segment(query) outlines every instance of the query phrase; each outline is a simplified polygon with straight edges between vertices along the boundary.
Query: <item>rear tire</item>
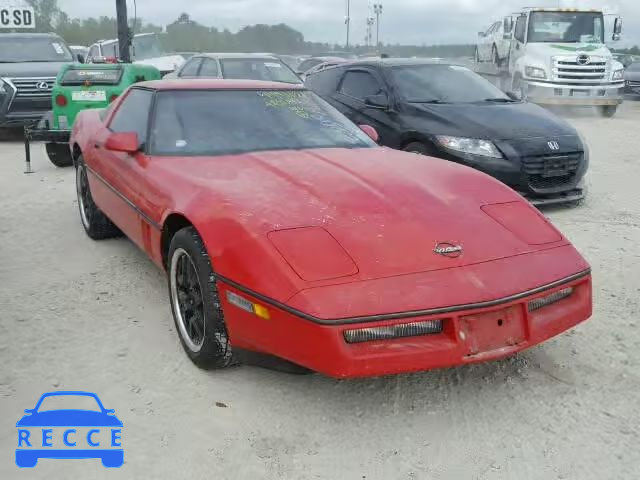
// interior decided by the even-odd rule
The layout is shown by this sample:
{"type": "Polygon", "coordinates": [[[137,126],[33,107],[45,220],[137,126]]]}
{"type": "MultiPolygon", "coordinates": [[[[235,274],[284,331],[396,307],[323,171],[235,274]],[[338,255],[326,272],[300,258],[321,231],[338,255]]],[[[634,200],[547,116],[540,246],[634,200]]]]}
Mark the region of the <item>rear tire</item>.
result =
{"type": "Polygon", "coordinates": [[[87,169],[81,154],[77,159],[76,178],[76,190],[81,221],[87,235],[94,240],[102,240],[117,237],[123,234],[106,216],[97,206],[93,200],[87,175],[87,169]]]}
{"type": "Polygon", "coordinates": [[[423,143],[419,142],[413,142],[406,145],[403,149],[403,150],[410,153],[414,153],[422,155],[430,155],[431,153],[429,149],[423,143]]]}
{"type": "Polygon", "coordinates": [[[52,163],[57,167],[67,167],[73,165],[73,161],[70,149],[68,144],[51,143],[47,143],[45,146],[48,157],[52,163]]]}
{"type": "Polygon", "coordinates": [[[169,295],[173,317],[182,346],[193,363],[202,369],[221,369],[234,364],[233,352],[226,326],[214,272],[205,245],[194,227],[187,227],[177,232],[171,240],[168,257],[168,277],[169,295]]]}
{"type": "Polygon", "coordinates": [[[613,118],[616,114],[618,109],[618,105],[605,105],[607,106],[602,106],[600,109],[601,115],[606,118],[613,118]]]}

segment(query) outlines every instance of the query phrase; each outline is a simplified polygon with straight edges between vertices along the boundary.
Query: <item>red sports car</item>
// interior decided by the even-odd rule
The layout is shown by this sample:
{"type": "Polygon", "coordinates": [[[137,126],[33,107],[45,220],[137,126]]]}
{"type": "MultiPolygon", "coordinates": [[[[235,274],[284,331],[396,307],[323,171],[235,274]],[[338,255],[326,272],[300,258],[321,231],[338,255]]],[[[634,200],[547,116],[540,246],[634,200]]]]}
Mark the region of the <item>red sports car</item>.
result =
{"type": "Polygon", "coordinates": [[[464,166],[376,146],[374,129],[355,126],[320,98],[300,86],[250,81],[192,80],[137,83],[106,110],[86,110],[77,118],[71,139],[77,173],[77,191],[82,223],[90,238],[103,239],[124,233],[167,272],[171,308],[183,347],[195,365],[217,369],[232,364],[235,352],[252,352],[271,356],[335,377],[373,376],[467,364],[506,357],[551,338],[587,319],[593,310],[590,266],[559,231],[517,194],[491,177],[464,166]]]}

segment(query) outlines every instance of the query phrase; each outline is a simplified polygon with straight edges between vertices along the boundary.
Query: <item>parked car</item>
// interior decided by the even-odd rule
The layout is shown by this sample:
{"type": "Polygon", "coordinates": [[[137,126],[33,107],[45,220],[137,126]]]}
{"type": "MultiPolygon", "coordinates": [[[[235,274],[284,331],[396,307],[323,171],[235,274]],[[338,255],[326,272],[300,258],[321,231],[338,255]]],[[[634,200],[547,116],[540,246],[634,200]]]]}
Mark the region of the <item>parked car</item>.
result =
{"type": "Polygon", "coordinates": [[[51,93],[57,74],[62,67],[74,62],[74,57],[63,39],[54,34],[14,33],[0,34],[0,128],[9,127],[21,127],[38,123],[45,113],[51,109],[51,93]]]}
{"type": "Polygon", "coordinates": [[[484,32],[479,32],[475,54],[475,58],[476,62],[491,62],[499,68],[508,59],[510,47],[510,39],[505,38],[505,33],[510,33],[504,31],[504,26],[502,21],[498,21],[493,24],[484,32]]]}
{"type": "Polygon", "coordinates": [[[630,64],[627,68],[624,75],[625,80],[625,84],[627,93],[636,95],[640,95],[640,62],[630,64]]]}
{"type": "MultiPolygon", "coordinates": [[[[163,76],[175,71],[186,61],[182,54],[166,52],[158,34],[154,33],[142,33],[134,35],[132,42],[131,56],[134,63],[151,66],[158,69],[163,76]]],[[[119,43],[117,39],[111,39],[109,40],[101,40],[92,45],[89,50],[87,63],[104,63],[105,61],[114,62],[119,58],[119,43]]]]}
{"type": "Polygon", "coordinates": [[[317,66],[324,63],[331,62],[344,62],[345,59],[341,57],[330,56],[312,57],[305,60],[300,63],[295,71],[299,75],[305,75],[308,71],[317,66]]]}
{"type": "Polygon", "coordinates": [[[536,204],[574,202],[583,198],[582,180],[588,168],[588,152],[577,131],[565,121],[539,106],[512,99],[490,83],[466,67],[427,60],[388,59],[353,63],[335,67],[309,77],[305,85],[320,95],[357,124],[370,124],[378,130],[382,145],[441,158],[472,167],[492,175],[520,192],[536,204]]]}
{"type": "Polygon", "coordinates": [[[232,54],[216,53],[204,53],[192,56],[178,71],[165,77],[166,79],[179,78],[183,79],[190,78],[216,78],[239,79],[274,81],[286,83],[302,83],[302,81],[290,67],[277,57],[263,55],[230,53],[232,54]]]}
{"type": "Polygon", "coordinates": [[[70,45],[69,48],[74,56],[80,63],[84,63],[86,60],[88,55],[89,49],[88,47],[84,46],[74,45],[70,45]]]}
{"type": "Polygon", "coordinates": [[[340,59],[342,60],[337,60],[325,62],[317,65],[309,70],[305,73],[300,75],[303,80],[304,80],[309,76],[332,67],[346,63],[348,63],[348,60],[340,59]]]}
{"type": "Polygon", "coordinates": [[[376,132],[369,126],[357,127],[320,98],[300,85],[251,81],[207,80],[164,80],[133,85],[108,111],[89,110],[79,113],[71,139],[76,156],[76,183],[81,222],[88,236],[97,240],[124,233],[167,271],[170,303],[179,336],[187,356],[201,368],[228,367],[239,351],[261,352],[334,377],[374,376],[467,364],[505,357],[549,339],[589,318],[592,308],[591,277],[588,264],[573,247],[535,208],[506,186],[470,168],[376,146],[376,132]]]}

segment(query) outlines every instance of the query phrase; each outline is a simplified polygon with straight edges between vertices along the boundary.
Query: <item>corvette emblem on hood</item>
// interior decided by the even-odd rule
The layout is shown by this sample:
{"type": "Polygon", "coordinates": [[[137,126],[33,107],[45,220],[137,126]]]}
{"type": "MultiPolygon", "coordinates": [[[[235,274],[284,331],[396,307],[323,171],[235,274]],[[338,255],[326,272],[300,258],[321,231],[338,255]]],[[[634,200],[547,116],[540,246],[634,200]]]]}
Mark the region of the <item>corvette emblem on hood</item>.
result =
{"type": "Polygon", "coordinates": [[[436,245],[433,251],[436,254],[450,258],[456,258],[460,257],[463,253],[463,249],[462,245],[457,245],[452,243],[446,242],[441,242],[436,245]]]}

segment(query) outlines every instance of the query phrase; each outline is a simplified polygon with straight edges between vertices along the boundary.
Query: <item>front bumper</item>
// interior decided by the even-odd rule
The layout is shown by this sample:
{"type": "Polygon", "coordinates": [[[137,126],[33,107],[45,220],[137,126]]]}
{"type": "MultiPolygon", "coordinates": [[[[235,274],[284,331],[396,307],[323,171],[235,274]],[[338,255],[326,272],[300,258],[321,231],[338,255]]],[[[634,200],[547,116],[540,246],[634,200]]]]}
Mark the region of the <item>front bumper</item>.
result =
{"type": "Polygon", "coordinates": [[[593,86],[594,85],[571,85],[541,81],[529,80],[524,80],[527,97],[531,102],[550,105],[585,106],[606,106],[619,105],[623,100],[624,81],[593,86]]]}
{"type": "MultiPolygon", "coordinates": [[[[378,376],[444,368],[500,359],[537,345],[575,326],[589,318],[592,312],[592,282],[588,271],[535,291],[480,304],[444,308],[437,312],[414,317],[339,324],[319,323],[302,318],[286,310],[269,306],[271,320],[262,320],[249,313],[240,311],[226,301],[226,290],[246,297],[247,293],[219,282],[231,342],[235,347],[274,355],[294,363],[335,378],[348,378],[378,376]],[[345,341],[345,331],[366,328],[385,327],[439,319],[443,325],[442,333],[352,344],[345,341]],[[529,302],[563,291],[568,288],[574,289],[571,295],[545,307],[529,312],[529,302]]],[[[260,303],[262,299],[249,297],[253,301],[260,303]]]]}

